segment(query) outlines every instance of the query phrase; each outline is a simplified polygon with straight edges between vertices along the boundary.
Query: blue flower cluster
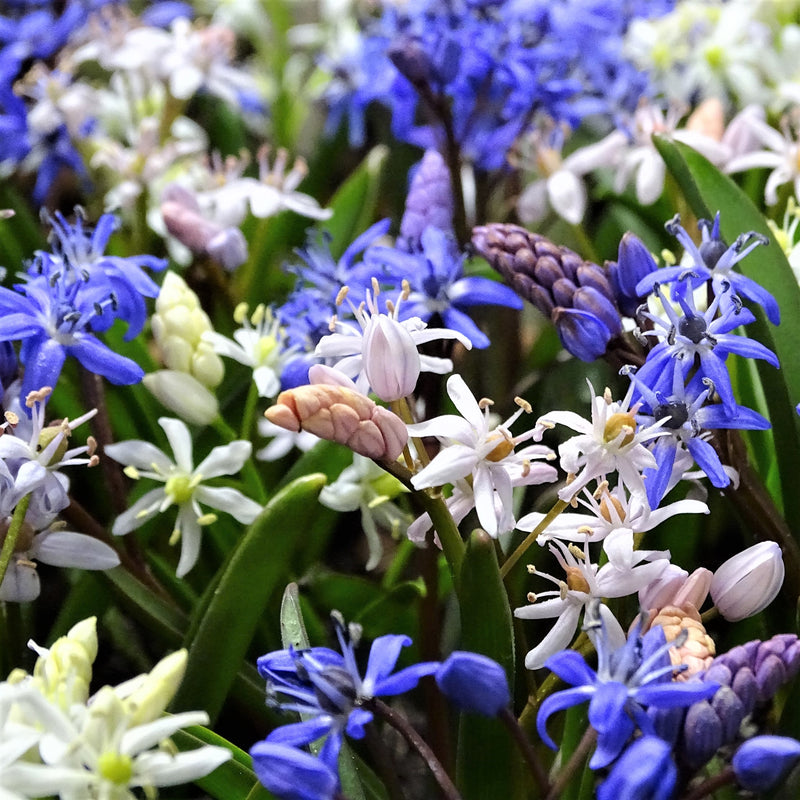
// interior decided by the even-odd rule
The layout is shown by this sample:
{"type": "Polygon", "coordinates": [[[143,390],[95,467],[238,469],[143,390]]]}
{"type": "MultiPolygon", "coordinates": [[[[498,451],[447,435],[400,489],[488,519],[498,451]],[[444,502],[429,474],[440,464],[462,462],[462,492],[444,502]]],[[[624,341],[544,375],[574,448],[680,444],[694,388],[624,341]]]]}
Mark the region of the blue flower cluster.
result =
{"type": "Polygon", "coordinates": [[[329,127],[334,130],[346,117],[352,144],[361,145],[365,137],[364,111],[374,100],[391,109],[393,133],[399,140],[442,151],[456,143],[461,154],[485,170],[503,167],[509,148],[540,111],[575,128],[589,114],[614,119],[621,110],[633,111],[639,99],[648,93],[648,78],[622,56],[622,37],[634,17],[662,15],[674,5],[670,0],[656,2],[581,0],[413,0],[402,4],[385,4],[381,16],[365,23],[359,50],[330,67],[335,77],[327,95],[330,110],[329,127]]]}
{"type": "Polygon", "coordinates": [[[743,306],[743,298],[761,303],[769,319],[777,325],[780,318],[776,300],[752,280],[731,269],[757,246],[766,244],[765,238],[752,232],[740,235],[730,247],[719,237],[719,213],[713,222],[701,220],[702,243],[697,247],[676,217],[665,226],[685,248],[687,263],[658,270],[652,257],[641,243],[632,243],[630,233],[620,247],[620,259],[614,266],[615,279],[625,299],[642,298],[653,291],[663,310],[655,314],[642,305],[637,314],[642,329],[641,336],[657,340],[639,370],[625,369],[634,383],[634,399],[640,403],[637,419],[642,425],[662,421],[662,435],[651,444],[658,466],[644,472],[649,504],[654,509],[687,469],[681,458],[686,451],[718,489],[727,486],[731,479],[703,431],[718,429],[767,429],[771,425],[760,413],[736,403],[726,360],[730,354],[761,359],[776,367],[780,366],[774,353],[757,341],[735,333],[735,329],[755,321],[753,313],[743,306]],[[710,299],[705,310],[698,310],[695,297],[699,292],[710,299]],[[671,284],[671,293],[668,298],[660,287],[671,284]]]}
{"type": "Polygon", "coordinates": [[[112,383],[125,385],[139,382],[144,374],[142,368],[132,360],[114,352],[96,337],[96,333],[106,331],[118,319],[128,323],[126,339],[131,339],[141,331],[147,316],[144,297],[157,297],[159,288],[143,269],[165,269],[166,261],[147,255],[123,258],[104,254],[106,247],[118,220],[112,215],[104,215],[93,230],[86,227],[79,216],[74,225],[70,224],[57,212],[50,220],[52,228],[52,252],[38,251],[28,268],[23,280],[11,289],[0,287],[0,342],[20,342],[19,359],[25,367],[21,396],[46,386],[55,387],[67,356],[75,357],[88,371],[104,376],[112,383]]]}
{"type": "Polygon", "coordinates": [[[453,208],[449,172],[439,152],[429,149],[414,172],[397,241],[393,247],[377,244],[377,240],[389,233],[389,220],[382,220],[357,237],[337,261],[330,252],[330,237],[313,233],[306,246],[296,251],[304,263],[287,266],[287,270],[299,276],[297,285],[286,302],[273,311],[286,331],[286,348],[297,348],[303,354],[289,362],[282,376],[283,388],[308,383],[308,368],[315,360],[311,354],[319,340],[330,332],[330,321],[334,314],[343,322],[354,321],[346,307],[336,305],[341,288],[347,285],[350,296],[360,302],[376,279],[385,295],[394,296],[407,284],[409,293],[400,313],[400,320],[418,317],[427,323],[436,314],[446,327],[464,334],[476,348],[486,348],[490,341],[465,311],[473,306],[496,305],[519,309],[523,303],[513,290],[493,280],[464,274],[465,254],[459,247],[452,230],[453,208]]]}

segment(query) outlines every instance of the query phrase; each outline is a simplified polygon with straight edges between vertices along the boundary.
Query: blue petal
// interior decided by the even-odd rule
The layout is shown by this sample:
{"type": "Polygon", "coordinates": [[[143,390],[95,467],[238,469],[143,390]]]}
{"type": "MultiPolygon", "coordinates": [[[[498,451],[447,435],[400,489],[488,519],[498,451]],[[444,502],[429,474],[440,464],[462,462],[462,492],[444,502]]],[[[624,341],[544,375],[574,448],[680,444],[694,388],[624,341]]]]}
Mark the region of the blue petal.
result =
{"type": "Polygon", "coordinates": [[[590,703],[588,715],[589,721],[597,732],[597,748],[588,765],[593,769],[605,767],[618,756],[634,729],[634,725],[626,710],[628,699],[628,688],[625,684],[615,681],[599,684],[595,694],[590,703]]]}
{"type": "Polygon", "coordinates": [[[287,745],[263,741],[254,745],[250,751],[254,770],[261,783],[280,800],[333,800],[337,793],[338,785],[338,776],[326,763],[306,752],[287,745]]]}
{"type": "Polygon", "coordinates": [[[557,692],[547,697],[541,705],[537,714],[537,731],[544,744],[556,751],[558,747],[546,731],[546,722],[552,714],[589,700],[595,691],[594,686],[581,686],[557,692]]]}
{"type": "Polygon", "coordinates": [[[130,385],[140,382],[144,375],[144,371],[137,363],[126,357],[116,354],[92,335],[83,334],[76,337],[79,341],[68,348],[69,354],[77,358],[84,367],[91,372],[101,375],[116,385],[130,385]]]}
{"type": "Polygon", "coordinates": [[[477,276],[463,278],[453,283],[448,292],[448,297],[453,304],[465,306],[478,305],[501,305],[520,310],[524,306],[521,298],[509,287],[497,281],[477,276]]]}
{"type": "Polygon", "coordinates": [[[296,723],[292,723],[275,728],[267,737],[266,741],[295,746],[304,746],[319,739],[330,731],[334,723],[333,717],[326,714],[311,719],[296,723]]]}
{"type": "Polygon", "coordinates": [[[730,479],[723,469],[718,455],[712,446],[704,440],[698,437],[695,437],[688,440],[686,444],[687,448],[700,468],[705,472],[714,486],[718,488],[723,488],[729,485],[730,479]]]}
{"type": "Polygon", "coordinates": [[[580,654],[572,650],[564,650],[547,659],[544,666],[550,670],[567,683],[574,686],[587,685],[594,685],[597,681],[597,674],[586,662],[580,654]]]}

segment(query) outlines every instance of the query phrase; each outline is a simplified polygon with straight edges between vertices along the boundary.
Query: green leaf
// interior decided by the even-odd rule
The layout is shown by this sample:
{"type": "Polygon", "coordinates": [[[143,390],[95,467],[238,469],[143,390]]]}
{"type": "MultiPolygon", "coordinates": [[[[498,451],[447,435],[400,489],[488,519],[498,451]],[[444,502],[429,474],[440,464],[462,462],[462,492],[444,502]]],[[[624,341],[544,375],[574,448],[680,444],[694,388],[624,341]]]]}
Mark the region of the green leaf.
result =
{"type": "MultiPolygon", "coordinates": [[[[795,353],[800,338],[800,289],[781,247],[772,242],[770,246],[761,248],[738,265],[743,273],[760,284],[778,300],[783,311],[780,327],[770,326],[760,308],[753,308],[758,321],[748,326],[748,333],[775,352],[781,363],[780,371],[759,360],[758,366],[776,442],[780,444],[777,453],[778,468],[781,477],[783,509],[787,520],[800,518],[800,494],[796,490],[796,476],[800,470],[800,419],[793,409],[800,400],[800,362],[795,353]]],[[[721,211],[720,221],[722,237],[731,243],[740,233],[752,230],[771,238],[771,233],[763,216],[752,202],[729,177],[722,174],[704,157],[684,144],[654,135],[654,143],[697,218],[712,219],[717,210],[721,211]]]]}
{"type": "MultiPolygon", "coordinates": [[[[256,785],[262,788],[252,769],[251,758],[246,752],[206,728],[198,726],[191,726],[176,733],[170,737],[180,751],[192,750],[205,745],[212,745],[224,747],[232,752],[233,757],[206,776],[195,780],[193,783],[216,800],[243,800],[250,797],[256,785]]],[[[264,789],[261,797],[265,800],[272,796],[264,789]]]]}
{"type": "Polygon", "coordinates": [[[310,647],[310,643],[303,619],[297,583],[292,582],[285,589],[281,605],[280,623],[282,644],[284,648],[304,649],[310,647]]]}
{"type": "Polygon", "coordinates": [[[389,152],[387,146],[379,145],[371,150],[359,166],[335,194],[331,201],[330,206],[334,211],[332,218],[325,223],[325,228],[332,234],[331,251],[338,258],[359,234],[367,229],[374,220],[379,192],[382,169],[389,152]]]}
{"type": "Polygon", "coordinates": [[[262,619],[268,600],[285,574],[285,568],[294,549],[302,545],[302,533],[317,511],[316,498],[326,480],[324,475],[312,474],[296,480],[275,495],[245,534],[225,566],[218,584],[208,587],[213,596],[206,606],[202,600],[200,606],[205,612],[191,639],[185,642],[189,650],[187,669],[181,687],[173,702],[174,710],[204,708],[213,721],[219,713],[244,660],[255,631],[262,619]]]}
{"type": "MultiPolygon", "coordinates": [[[[513,697],[514,677],[514,637],[511,611],[499,569],[494,542],[484,531],[477,529],[469,537],[462,566],[459,599],[461,614],[461,648],[489,656],[504,667],[513,697]]],[[[465,800],[484,800],[489,797],[511,798],[518,796],[518,782],[521,777],[517,753],[499,721],[464,712],[460,716],[457,758],[457,783],[465,800]]]]}

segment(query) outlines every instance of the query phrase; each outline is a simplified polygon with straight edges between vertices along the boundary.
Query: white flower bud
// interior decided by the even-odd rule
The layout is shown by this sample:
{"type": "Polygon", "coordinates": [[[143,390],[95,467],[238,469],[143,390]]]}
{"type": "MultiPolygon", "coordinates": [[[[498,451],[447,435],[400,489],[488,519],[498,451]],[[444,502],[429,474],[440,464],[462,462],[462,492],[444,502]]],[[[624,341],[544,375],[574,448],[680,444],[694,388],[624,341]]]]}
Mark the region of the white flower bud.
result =
{"type": "Polygon", "coordinates": [[[403,325],[387,315],[377,314],[371,317],[363,336],[363,362],[366,375],[373,392],[384,402],[391,402],[412,394],[418,381],[421,369],[421,363],[418,351],[410,332],[403,325]]]}
{"type": "Polygon", "coordinates": [[[755,615],[771,603],[777,595],[782,585],[784,577],[784,567],[780,547],[774,542],[769,541],[759,543],[734,556],[721,565],[714,574],[711,582],[710,593],[716,606],[724,618],[730,621],[737,621],[755,615]]]}
{"type": "Polygon", "coordinates": [[[131,724],[138,725],[152,721],[160,716],[175,695],[185,674],[187,659],[187,651],[183,649],[172,653],[163,659],[147,674],[139,677],[141,681],[130,695],[124,699],[125,706],[131,715],[131,724]]]}
{"type": "Polygon", "coordinates": [[[191,374],[197,379],[206,387],[210,389],[214,388],[220,384],[224,377],[224,366],[222,360],[213,350],[209,345],[203,343],[195,350],[191,362],[191,374]]]}
{"type": "Polygon", "coordinates": [[[144,376],[143,385],[167,408],[189,423],[200,425],[209,425],[219,414],[217,397],[189,373],[172,370],[161,370],[144,376]]]}

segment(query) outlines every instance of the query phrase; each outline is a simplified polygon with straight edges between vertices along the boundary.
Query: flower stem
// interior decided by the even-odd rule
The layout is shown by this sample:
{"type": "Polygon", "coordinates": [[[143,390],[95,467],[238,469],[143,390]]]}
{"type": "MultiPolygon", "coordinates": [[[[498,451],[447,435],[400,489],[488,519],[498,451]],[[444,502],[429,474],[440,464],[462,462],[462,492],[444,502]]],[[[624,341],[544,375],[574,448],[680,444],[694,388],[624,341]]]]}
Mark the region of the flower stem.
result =
{"type": "Polygon", "coordinates": [[[683,800],[700,800],[711,795],[716,791],[722,787],[735,782],[735,774],[732,767],[728,766],[719,773],[709,778],[697,786],[685,795],[683,800]]]}
{"type": "Polygon", "coordinates": [[[240,439],[250,442],[252,434],[259,396],[257,387],[254,381],[251,380],[246,399],[242,419],[240,439]]]}
{"type": "Polygon", "coordinates": [[[529,740],[513,713],[506,707],[498,714],[499,718],[509,731],[520,751],[536,783],[541,796],[547,796],[550,786],[547,774],[529,740]]]}
{"type": "MultiPolygon", "coordinates": [[[[267,495],[257,469],[252,458],[248,458],[245,462],[241,470],[242,476],[247,486],[248,492],[253,499],[262,504],[266,503],[267,499],[267,495]]],[[[212,424],[215,429],[228,444],[238,440],[238,436],[235,430],[219,415],[212,424]]]]}
{"type": "Polygon", "coordinates": [[[500,569],[501,577],[505,578],[518,561],[527,551],[532,546],[536,539],[568,505],[568,503],[559,499],[539,524],[524,540],[505,561],[500,569]]]}
{"type": "Polygon", "coordinates": [[[432,750],[406,718],[396,712],[384,702],[377,698],[373,698],[363,705],[366,708],[374,711],[383,719],[403,736],[407,742],[420,756],[424,760],[447,800],[461,800],[461,796],[441,763],[436,757],[432,750]]]}
{"type": "Polygon", "coordinates": [[[596,739],[596,730],[590,726],[588,727],[581,740],[565,767],[561,771],[552,786],[545,800],[559,800],[564,790],[573,777],[585,760],[596,739]]]}
{"type": "Polygon", "coordinates": [[[12,556],[14,552],[17,540],[31,499],[31,495],[27,494],[18,502],[14,512],[0,552],[0,586],[6,574],[12,556]]]}

